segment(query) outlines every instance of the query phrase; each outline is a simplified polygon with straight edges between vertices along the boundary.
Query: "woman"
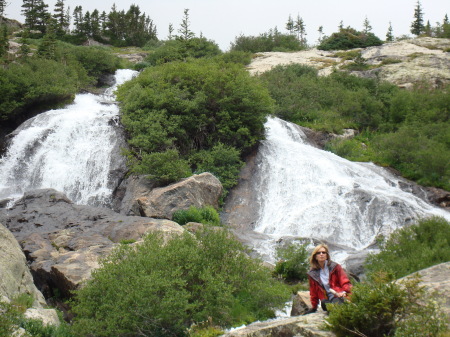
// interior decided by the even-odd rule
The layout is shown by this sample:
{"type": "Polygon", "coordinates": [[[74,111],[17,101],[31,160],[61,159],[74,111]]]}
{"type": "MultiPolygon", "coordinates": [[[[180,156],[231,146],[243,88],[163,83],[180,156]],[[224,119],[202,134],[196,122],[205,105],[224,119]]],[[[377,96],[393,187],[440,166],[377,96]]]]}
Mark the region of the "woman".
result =
{"type": "Polygon", "coordinates": [[[323,244],[320,244],[315,247],[309,259],[311,268],[308,274],[310,289],[310,296],[312,307],[307,313],[311,313],[316,311],[320,299],[321,305],[323,310],[327,311],[326,304],[329,303],[344,303],[344,298],[350,294],[352,285],[343,269],[338,263],[331,261],[327,245],[323,244]]]}

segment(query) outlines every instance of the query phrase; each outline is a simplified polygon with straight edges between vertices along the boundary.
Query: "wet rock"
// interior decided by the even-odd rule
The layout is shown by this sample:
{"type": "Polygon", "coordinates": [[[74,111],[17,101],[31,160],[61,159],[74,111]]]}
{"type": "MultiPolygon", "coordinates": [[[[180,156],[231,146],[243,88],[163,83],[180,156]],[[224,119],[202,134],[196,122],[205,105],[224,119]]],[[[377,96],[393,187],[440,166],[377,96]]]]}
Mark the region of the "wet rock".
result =
{"type": "Polygon", "coordinates": [[[108,209],[73,204],[64,194],[52,189],[41,189],[26,193],[12,208],[0,210],[0,219],[19,241],[26,255],[37,286],[44,294],[46,298],[53,297],[53,289],[57,288],[63,297],[69,297],[72,290],[76,289],[85,281],[90,278],[91,272],[99,266],[99,259],[106,256],[119,243],[124,240],[141,240],[144,235],[151,231],[162,231],[168,233],[180,233],[185,230],[173,221],[132,216],[125,216],[108,209]]]}

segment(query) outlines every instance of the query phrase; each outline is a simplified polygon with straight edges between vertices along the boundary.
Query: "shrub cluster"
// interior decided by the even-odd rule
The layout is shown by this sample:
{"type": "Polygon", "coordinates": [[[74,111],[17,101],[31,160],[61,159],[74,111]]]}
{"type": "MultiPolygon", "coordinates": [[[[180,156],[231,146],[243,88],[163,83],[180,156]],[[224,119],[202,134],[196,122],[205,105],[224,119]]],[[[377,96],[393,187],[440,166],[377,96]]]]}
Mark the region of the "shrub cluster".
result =
{"type": "Polygon", "coordinates": [[[255,53],[260,52],[269,52],[274,51],[283,52],[304,50],[306,47],[296,36],[289,34],[285,34],[281,33],[276,30],[272,30],[267,33],[263,33],[258,36],[247,36],[241,35],[235,38],[235,41],[231,45],[230,51],[239,51],[255,53]]]}
{"type": "Polygon", "coordinates": [[[172,62],[145,69],[140,76],[126,83],[119,88],[117,96],[121,103],[122,121],[130,136],[129,143],[132,148],[129,157],[132,172],[150,174],[150,177],[165,183],[175,181],[190,174],[190,169],[199,172],[207,170],[217,175],[225,186],[230,187],[236,184],[237,174],[242,164],[240,158],[241,154],[251,149],[263,137],[265,117],[272,112],[273,102],[258,78],[251,77],[241,65],[205,59],[190,59],[185,62],[172,62]]]}
{"type": "Polygon", "coordinates": [[[210,321],[214,324],[225,327],[238,325],[256,320],[272,317],[274,309],[283,306],[289,295],[285,286],[270,277],[270,272],[257,261],[244,254],[243,247],[225,231],[205,230],[194,234],[186,233],[164,238],[161,233],[152,234],[146,237],[143,243],[135,246],[122,245],[103,263],[101,268],[93,272],[92,278],[82,289],[78,290],[72,308],[76,315],[73,324],[73,328],[76,334],[82,336],[133,336],[138,334],[156,336],[185,336],[189,327],[195,323],[210,321]]]}
{"type": "Polygon", "coordinates": [[[78,47],[58,42],[53,59],[42,58],[37,56],[25,57],[0,68],[0,90],[2,94],[0,98],[0,120],[7,120],[15,118],[19,115],[25,113],[25,110],[49,108],[64,102],[70,101],[79,90],[96,84],[98,79],[102,74],[114,72],[119,65],[118,58],[104,49],[93,47],[78,47]]]}
{"type": "Polygon", "coordinates": [[[356,48],[364,48],[372,46],[378,46],[383,44],[383,41],[381,40],[371,32],[361,32],[349,27],[346,28],[342,28],[339,32],[334,33],[329,37],[324,38],[321,42],[317,48],[321,50],[346,50],[356,48]]]}
{"type": "Polygon", "coordinates": [[[309,270],[308,256],[308,252],[305,244],[292,243],[282,247],[278,247],[276,251],[276,257],[278,261],[275,266],[274,273],[273,271],[274,276],[280,276],[284,279],[289,282],[296,281],[303,281],[307,279],[307,273],[309,270]]]}
{"type": "Polygon", "coordinates": [[[400,337],[413,336],[437,336],[446,329],[446,316],[443,312],[435,296],[428,294],[424,288],[419,285],[420,279],[416,277],[395,283],[386,273],[375,273],[367,282],[357,283],[352,290],[351,301],[340,305],[331,305],[330,313],[326,320],[329,328],[339,337],[354,336],[369,336],[373,337],[394,336],[400,337]]]}
{"type": "Polygon", "coordinates": [[[199,208],[192,206],[187,210],[179,210],[175,212],[172,217],[172,220],[176,222],[181,225],[184,225],[189,222],[194,222],[216,226],[220,226],[220,218],[218,212],[211,206],[207,206],[199,208]]]}
{"type": "Polygon", "coordinates": [[[450,223],[443,218],[439,217],[433,217],[425,219],[421,219],[418,223],[408,227],[397,230],[385,241],[380,242],[380,253],[369,255],[366,261],[365,267],[367,271],[372,273],[383,270],[388,271],[398,278],[408,275],[414,272],[440,263],[450,261],[450,223]]]}

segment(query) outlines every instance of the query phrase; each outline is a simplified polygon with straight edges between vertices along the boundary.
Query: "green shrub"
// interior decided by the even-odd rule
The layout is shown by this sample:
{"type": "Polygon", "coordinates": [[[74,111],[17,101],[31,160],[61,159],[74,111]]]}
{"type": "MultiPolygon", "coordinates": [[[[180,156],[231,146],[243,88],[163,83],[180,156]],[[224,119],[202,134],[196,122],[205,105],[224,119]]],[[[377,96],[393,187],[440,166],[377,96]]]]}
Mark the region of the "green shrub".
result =
{"type": "Polygon", "coordinates": [[[186,40],[181,40],[177,39],[165,41],[164,44],[154,49],[152,53],[149,54],[145,61],[152,65],[157,65],[169,62],[185,60],[188,58],[194,58],[213,57],[221,54],[221,51],[216,43],[203,37],[201,38],[193,38],[186,40]]]}
{"type": "Polygon", "coordinates": [[[373,337],[396,336],[438,336],[441,331],[446,331],[446,317],[434,296],[428,294],[424,288],[419,285],[420,278],[413,278],[395,283],[384,273],[376,273],[368,281],[355,284],[352,290],[351,301],[340,305],[332,305],[329,315],[326,319],[330,330],[334,332],[338,337],[355,336],[369,336],[373,337]]]}
{"type": "Polygon", "coordinates": [[[443,218],[439,217],[430,217],[432,218],[422,219],[416,224],[395,231],[385,242],[381,242],[380,253],[369,255],[366,261],[365,267],[367,271],[374,272],[382,270],[392,272],[395,277],[399,278],[428,267],[444,262],[450,261],[450,223],[443,218]]]}
{"type": "Polygon", "coordinates": [[[237,51],[253,53],[277,51],[283,52],[304,50],[307,47],[299,41],[296,36],[288,34],[283,34],[276,30],[271,30],[267,33],[263,33],[258,36],[247,36],[241,35],[235,38],[235,41],[231,45],[230,51],[237,51]]]}
{"type": "Polygon", "coordinates": [[[227,146],[221,143],[219,143],[208,150],[203,150],[193,154],[190,158],[191,165],[195,167],[195,173],[209,172],[216,176],[221,182],[225,190],[228,190],[237,185],[239,172],[244,164],[240,157],[240,151],[232,146],[227,146]]]}
{"type": "Polygon", "coordinates": [[[276,251],[276,257],[278,261],[275,266],[274,275],[283,277],[286,281],[303,281],[307,279],[307,272],[309,271],[308,252],[305,244],[300,244],[292,243],[284,247],[278,247],[276,251]]]}
{"type": "Polygon", "coordinates": [[[193,234],[186,233],[165,239],[161,233],[154,233],[147,236],[142,244],[135,247],[121,245],[103,262],[102,267],[93,272],[92,279],[82,288],[76,292],[76,296],[72,306],[75,316],[73,324],[74,331],[81,336],[130,336],[140,334],[156,336],[186,336],[189,328],[192,324],[209,320],[215,325],[225,327],[249,322],[249,318],[256,319],[266,319],[272,315],[275,308],[282,307],[288,296],[286,287],[270,278],[270,273],[259,261],[250,259],[243,251],[243,246],[234,239],[225,231],[207,230],[193,234]]]}
{"type": "MultiPolygon", "coordinates": [[[[267,115],[273,111],[273,102],[258,78],[251,77],[240,64],[226,63],[203,59],[192,59],[186,62],[172,62],[145,69],[139,76],[120,87],[117,94],[118,99],[121,103],[122,122],[130,136],[129,142],[134,159],[130,161],[133,171],[153,175],[157,178],[169,162],[161,160],[157,166],[161,171],[157,172],[150,168],[156,166],[152,162],[154,156],[161,156],[150,153],[163,153],[168,150],[178,150],[179,158],[177,167],[182,166],[180,160],[187,160],[194,154],[200,151],[212,151],[207,161],[191,160],[192,165],[207,166],[207,169],[219,175],[223,172],[223,178],[228,179],[229,172],[236,171],[233,167],[240,163],[235,161],[234,153],[236,149],[240,155],[251,149],[264,136],[264,123],[267,115]],[[215,153],[226,154],[229,167],[225,170],[219,167],[211,168],[211,163],[220,162],[215,153]]],[[[165,171],[173,171],[171,167],[165,171]]]]}
{"type": "Polygon", "coordinates": [[[17,324],[21,315],[21,313],[17,311],[17,309],[11,304],[0,301],[0,336],[12,336],[13,332],[17,329],[17,324]]]}
{"type": "Polygon", "coordinates": [[[339,32],[333,34],[329,37],[324,38],[321,42],[317,48],[321,50],[345,50],[357,48],[364,48],[372,46],[378,46],[383,44],[382,40],[381,40],[371,32],[366,33],[358,31],[350,27],[345,28],[341,28],[339,32]]]}
{"type": "Polygon", "coordinates": [[[180,158],[177,150],[169,149],[163,152],[144,153],[140,162],[132,168],[132,172],[138,174],[147,174],[148,178],[165,185],[174,182],[191,175],[191,171],[188,162],[180,158]]]}
{"type": "Polygon", "coordinates": [[[250,64],[252,60],[252,53],[243,51],[230,51],[216,57],[217,60],[220,61],[227,63],[235,63],[239,64],[246,65],[250,64]]]}
{"type": "Polygon", "coordinates": [[[181,225],[184,225],[189,222],[194,222],[213,225],[214,226],[220,226],[220,218],[218,212],[211,206],[207,206],[200,208],[194,206],[190,206],[188,210],[179,210],[175,211],[171,219],[181,225]]]}

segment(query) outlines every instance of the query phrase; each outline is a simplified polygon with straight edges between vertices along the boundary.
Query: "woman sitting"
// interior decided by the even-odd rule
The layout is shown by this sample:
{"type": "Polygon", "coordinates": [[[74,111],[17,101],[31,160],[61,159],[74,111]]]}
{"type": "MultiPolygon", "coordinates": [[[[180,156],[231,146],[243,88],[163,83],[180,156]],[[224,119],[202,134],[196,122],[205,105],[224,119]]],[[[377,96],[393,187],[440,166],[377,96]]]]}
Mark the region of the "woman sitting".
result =
{"type": "Polygon", "coordinates": [[[311,268],[308,275],[310,290],[310,296],[312,307],[307,313],[311,313],[316,311],[320,299],[321,305],[323,310],[327,311],[326,305],[329,303],[343,303],[346,296],[350,294],[352,285],[342,267],[338,263],[331,261],[327,245],[323,244],[320,244],[315,247],[309,259],[311,268]]]}

